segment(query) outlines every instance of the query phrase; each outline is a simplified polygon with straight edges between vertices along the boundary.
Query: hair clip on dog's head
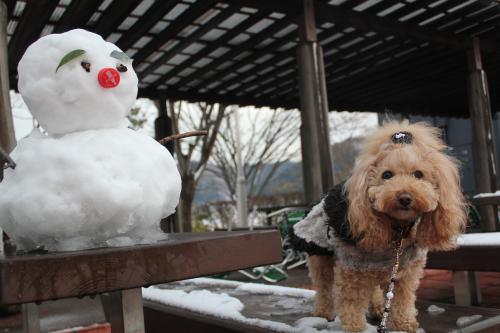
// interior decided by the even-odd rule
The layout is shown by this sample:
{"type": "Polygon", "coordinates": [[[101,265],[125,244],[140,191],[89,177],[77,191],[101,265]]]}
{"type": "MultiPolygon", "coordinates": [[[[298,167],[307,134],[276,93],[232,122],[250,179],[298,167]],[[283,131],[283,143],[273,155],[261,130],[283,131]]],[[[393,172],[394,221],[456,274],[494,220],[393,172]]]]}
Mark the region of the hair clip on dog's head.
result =
{"type": "Polygon", "coordinates": [[[398,132],[394,134],[393,134],[391,138],[393,143],[398,144],[411,144],[413,141],[413,137],[411,133],[409,132],[398,132]]]}

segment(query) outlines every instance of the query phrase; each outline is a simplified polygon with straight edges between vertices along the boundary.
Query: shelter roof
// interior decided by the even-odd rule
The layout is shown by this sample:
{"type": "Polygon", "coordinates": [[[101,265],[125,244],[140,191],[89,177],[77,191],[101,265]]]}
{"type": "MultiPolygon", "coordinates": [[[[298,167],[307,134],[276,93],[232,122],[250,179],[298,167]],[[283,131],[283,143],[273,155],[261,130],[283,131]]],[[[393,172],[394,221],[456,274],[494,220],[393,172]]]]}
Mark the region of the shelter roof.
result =
{"type": "MultiPolygon", "coordinates": [[[[296,54],[299,43],[298,24],[303,4],[296,0],[104,0],[4,0],[9,7],[8,33],[11,86],[16,85],[16,66],[28,45],[43,35],[79,27],[94,31],[121,48],[134,59],[134,66],[140,79],[139,96],[155,98],[162,95],[168,98],[262,106],[293,108],[300,106],[296,54]]],[[[315,0],[318,40],[323,47],[330,108],[338,110],[389,110],[424,114],[466,116],[468,107],[466,84],[467,71],[465,49],[474,35],[481,40],[484,66],[489,76],[493,110],[500,110],[500,51],[500,2],[491,0],[315,0]]]]}

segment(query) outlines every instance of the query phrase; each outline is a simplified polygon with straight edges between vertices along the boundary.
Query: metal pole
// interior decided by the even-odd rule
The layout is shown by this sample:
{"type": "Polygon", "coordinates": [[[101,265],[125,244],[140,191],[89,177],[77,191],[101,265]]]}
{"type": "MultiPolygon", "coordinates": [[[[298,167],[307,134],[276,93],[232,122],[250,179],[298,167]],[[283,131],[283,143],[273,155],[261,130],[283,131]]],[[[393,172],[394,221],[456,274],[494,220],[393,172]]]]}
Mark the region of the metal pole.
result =
{"type": "Polygon", "coordinates": [[[314,5],[313,0],[303,0],[304,7],[303,16],[300,21],[300,45],[297,52],[299,72],[299,82],[301,105],[301,117],[302,121],[301,134],[305,198],[307,202],[317,201],[333,184],[333,168],[330,151],[328,120],[328,107],[322,49],[317,40],[314,15],[314,5]]]}
{"type": "MultiPolygon", "coordinates": [[[[472,42],[472,46],[467,52],[468,74],[468,86],[469,108],[472,128],[473,140],[473,150],[476,188],[476,192],[480,193],[495,192],[497,187],[497,163],[495,143],[495,135],[493,126],[487,78],[482,66],[480,46],[478,38],[473,38],[472,42]]],[[[481,218],[482,229],[485,231],[495,231],[498,219],[497,210],[497,206],[480,206],[479,211],[481,218]]]]}
{"type": "Polygon", "coordinates": [[[10,87],[9,80],[8,55],[7,32],[6,34],[7,20],[7,16],[8,12],[6,4],[0,0],[0,146],[9,154],[14,148],[16,144],[10,100],[9,91],[10,87]]]}
{"type": "Polygon", "coordinates": [[[235,123],[236,131],[235,135],[236,139],[237,165],[237,202],[238,218],[239,222],[242,227],[248,227],[248,211],[247,202],[246,181],[244,171],[244,164],[242,158],[241,147],[240,128],[239,113],[239,109],[236,105],[233,109],[233,113],[235,116],[235,123]]]}

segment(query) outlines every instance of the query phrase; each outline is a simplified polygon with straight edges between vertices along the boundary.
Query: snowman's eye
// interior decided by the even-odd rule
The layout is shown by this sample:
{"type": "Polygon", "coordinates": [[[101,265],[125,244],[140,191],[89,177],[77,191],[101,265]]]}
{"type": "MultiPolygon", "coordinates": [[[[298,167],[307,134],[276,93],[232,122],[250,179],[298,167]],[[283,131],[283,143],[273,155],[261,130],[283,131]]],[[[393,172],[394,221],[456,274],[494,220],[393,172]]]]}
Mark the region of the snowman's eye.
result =
{"type": "Polygon", "coordinates": [[[82,68],[87,72],[90,72],[91,66],[91,64],[89,62],[83,61],[81,63],[82,68]]]}
{"type": "Polygon", "coordinates": [[[118,66],[116,67],[119,72],[125,72],[127,71],[127,67],[125,65],[121,64],[120,65],[116,65],[118,66]]]}

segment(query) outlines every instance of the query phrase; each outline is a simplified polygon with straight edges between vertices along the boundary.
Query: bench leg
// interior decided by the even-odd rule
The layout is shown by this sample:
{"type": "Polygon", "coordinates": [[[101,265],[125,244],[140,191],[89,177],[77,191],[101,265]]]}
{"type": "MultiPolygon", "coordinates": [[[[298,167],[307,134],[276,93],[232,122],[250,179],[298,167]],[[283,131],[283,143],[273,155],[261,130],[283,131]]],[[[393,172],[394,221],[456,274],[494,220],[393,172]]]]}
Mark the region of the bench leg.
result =
{"type": "Polygon", "coordinates": [[[40,328],[39,311],[38,306],[34,303],[26,303],[22,305],[22,309],[23,329],[23,333],[40,333],[40,328]]]}
{"type": "Polygon", "coordinates": [[[106,295],[102,295],[101,298],[105,314],[108,321],[111,325],[111,329],[112,333],[145,333],[142,296],[142,292],[141,288],[136,288],[134,289],[112,292],[106,295]]]}
{"type": "Polygon", "coordinates": [[[481,302],[481,294],[479,282],[479,273],[471,271],[453,271],[453,281],[454,289],[455,303],[462,306],[479,305],[481,302]]]}

